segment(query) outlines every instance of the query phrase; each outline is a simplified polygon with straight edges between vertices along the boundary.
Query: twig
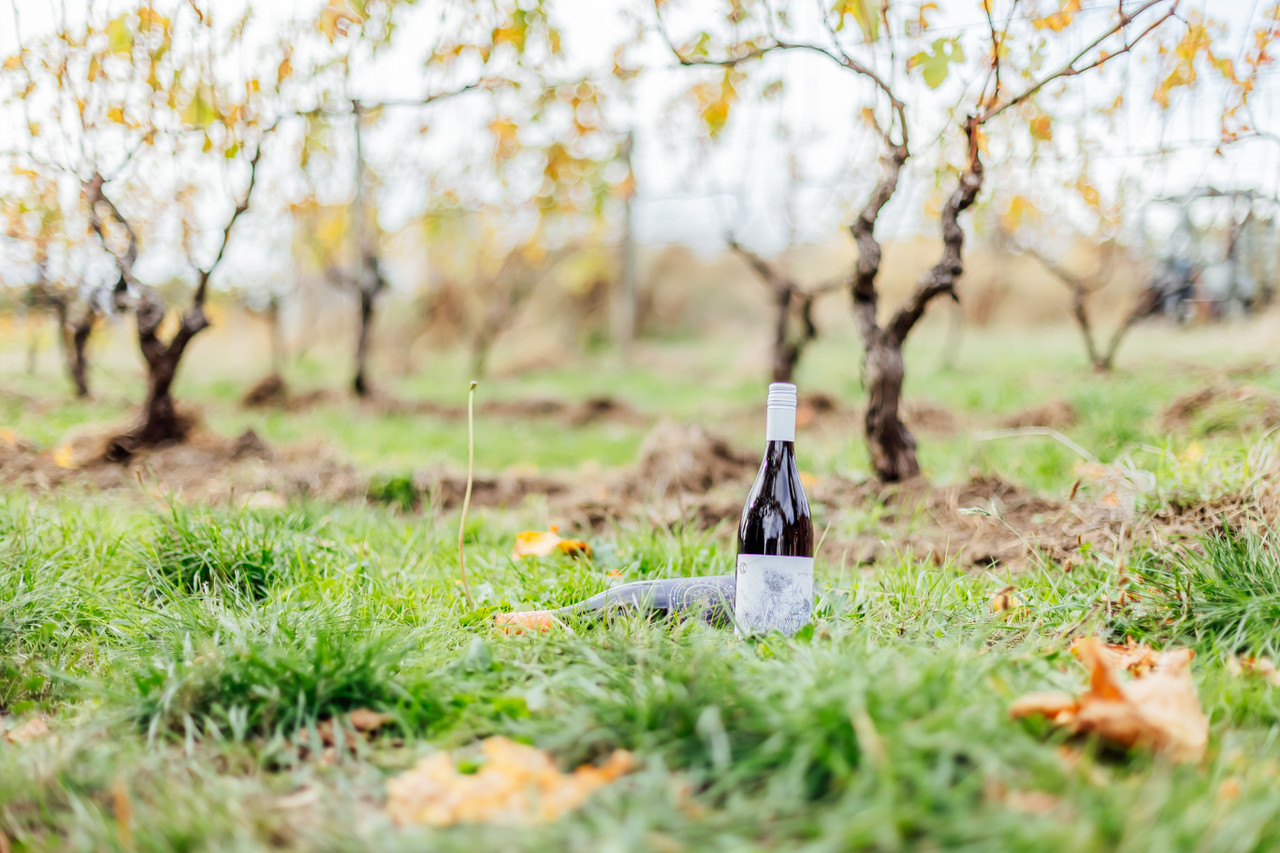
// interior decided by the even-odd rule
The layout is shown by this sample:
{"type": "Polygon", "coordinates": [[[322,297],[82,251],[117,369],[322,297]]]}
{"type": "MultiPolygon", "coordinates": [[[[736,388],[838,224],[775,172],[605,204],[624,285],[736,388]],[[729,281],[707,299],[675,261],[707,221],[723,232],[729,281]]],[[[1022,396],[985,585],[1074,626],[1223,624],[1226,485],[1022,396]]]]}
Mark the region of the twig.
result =
{"type": "Polygon", "coordinates": [[[474,610],[476,606],[469,587],[465,564],[464,538],[466,519],[472,492],[474,465],[474,393],[478,385],[478,381],[472,380],[469,387],[468,402],[468,469],[466,486],[460,520],[458,540],[459,562],[462,585],[466,599],[470,608],[474,610]]]}

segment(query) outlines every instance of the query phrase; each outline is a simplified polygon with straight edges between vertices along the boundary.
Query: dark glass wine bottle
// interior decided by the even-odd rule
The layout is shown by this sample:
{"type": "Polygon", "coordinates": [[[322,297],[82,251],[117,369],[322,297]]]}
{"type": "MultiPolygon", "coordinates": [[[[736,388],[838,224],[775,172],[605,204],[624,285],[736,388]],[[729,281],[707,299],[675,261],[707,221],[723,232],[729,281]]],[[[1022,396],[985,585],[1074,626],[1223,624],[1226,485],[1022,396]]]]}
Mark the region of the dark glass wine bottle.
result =
{"type": "Polygon", "coordinates": [[[803,490],[795,457],[796,386],[789,383],[772,383],[767,397],[766,446],[762,463],[743,509],[739,531],[734,600],[734,622],[737,633],[760,633],[776,630],[790,636],[812,619],[814,595],[813,528],[809,505],[803,490]]]}

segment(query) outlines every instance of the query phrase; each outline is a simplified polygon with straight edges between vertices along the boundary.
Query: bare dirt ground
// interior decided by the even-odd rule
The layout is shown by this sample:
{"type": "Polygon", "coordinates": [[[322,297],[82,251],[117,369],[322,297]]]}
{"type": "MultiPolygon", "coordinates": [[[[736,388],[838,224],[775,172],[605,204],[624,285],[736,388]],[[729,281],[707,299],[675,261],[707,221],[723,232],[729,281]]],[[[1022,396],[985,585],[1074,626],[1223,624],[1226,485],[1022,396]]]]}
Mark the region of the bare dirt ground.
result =
{"type": "MultiPolygon", "coordinates": [[[[511,400],[480,400],[475,407],[477,416],[513,419],[552,418],[572,427],[604,421],[617,423],[646,424],[653,420],[623,401],[607,396],[597,396],[579,402],[550,398],[534,398],[511,400]]],[[[293,412],[299,412],[326,405],[350,405],[353,401],[349,396],[329,390],[316,390],[294,394],[278,376],[269,375],[255,385],[241,399],[241,406],[251,409],[280,409],[293,412]]],[[[423,414],[444,419],[461,420],[467,417],[466,405],[452,405],[423,400],[406,400],[383,393],[376,393],[365,399],[355,402],[365,410],[379,414],[423,414]]]]}
{"type": "MultiPolygon", "coordinates": [[[[1022,567],[1033,561],[1051,560],[1067,564],[1084,543],[1113,550],[1135,541],[1192,536],[1233,524],[1280,522],[1280,487],[1265,475],[1248,494],[1225,496],[1211,502],[1169,503],[1152,512],[1119,512],[1107,495],[1088,491],[1055,497],[1033,494],[1014,484],[989,476],[974,476],[959,484],[934,486],[921,479],[896,486],[826,475],[805,483],[811,501],[818,509],[822,552],[830,562],[852,567],[900,554],[976,567],[1022,567]]],[[[188,442],[139,453],[125,464],[102,461],[102,439],[117,430],[103,429],[79,435],[55,450],[41,451],[16,436],[0,434],[0,481],[34,492],[75,489],[198,502],[271,507],[302,497],[337,502],[367,500],[371,490],[368,476],[321,446],[270,447],[251,431],[227,440],[196,426],[188,442]]],[[[541,498],[565,528],[597,535],[615,526],[639,522],[666,527],[688,525],[729,535],[736,527],[745,491],[759,460],[700,428],[663,422],[651,429],[632,465],[591,477],[505,472],[476,476],[471,501],[477,507],[517,508],[529,497],[541,498]]],[[[1161,416],[1170,429],[1184,428],[1214,406],[1229,405],[1229,414],[1257,427],[1280,422],[1280,400],[1246,386],[1210,386],[1175,400],[1161,416]]],[[[548,416],[576,424],[591,412],[609,420],[642,417],[625,405],[606,400],[577,403],[526,401],[487,404],[511,417],[548,416]]],[[[417,506],[451,511],[462,503],[467,481],[454,470],[428,469],[414,473],[410,484],[417,506]]],[[[1065,427],[1077,416],[1067,401],[1054,400],[998,420],[1004,427],[1065,427]]],[[[848,429],[858,414],[819,396],[802,399],[798,420],[805,429],[825,420],[848,429]]],[[[940,407],[916,403],[906,415],[918,430],[960,431],[965,421],[940,407]]],[[[388,408],[402,404],[381,398],[370,404],[388,408]]]]}
{"type": "Polygon", "coordinates": [[[1268,391],[1252,386],[1216,381],[1199,389],[1177,397],[1161,412],[1160,421],[1162,428],[1176,432],[1185,432],[1197,425],[1207,434],[1218,432],[1237,431],[1268,430],[1280,427],[1280,399],[1268,391]]]}

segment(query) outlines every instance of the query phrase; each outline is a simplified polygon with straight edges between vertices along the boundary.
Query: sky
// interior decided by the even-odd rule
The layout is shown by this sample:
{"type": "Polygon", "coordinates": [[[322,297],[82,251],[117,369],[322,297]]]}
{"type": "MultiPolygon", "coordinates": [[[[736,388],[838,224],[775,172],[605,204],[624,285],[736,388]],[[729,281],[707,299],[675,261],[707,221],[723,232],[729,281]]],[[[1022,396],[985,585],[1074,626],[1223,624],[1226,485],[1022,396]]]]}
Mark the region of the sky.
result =
{"type": "MultiPolygon", "coordinates": [[[[756,80],[783,79],[783,95],[767,101],[746,98],[734,107],[723,133],[709,146],[688,111],[672,105],[689,86],[718,72],[680,67],[652,28],[632,55],[646,70],[626,87],[626,98],[610,108],[609,123],[635,134],[636,237],[645,246],[684,244],[705,255],[721,251],[728,230],[755,250],[771,255],[793,243],[834,241],[874,180],[881,145],[858,116],[874,100],[868,84],[821,56],[790,53],[765,59],[756,80]]],[[[1069,93],[1058,100],[1055,115],[1062,116],[1054,143],[1066,156],[1005,157],[987,182],[989,198],[1016,192],[1050,194],[1079,170],[1070,123],[1095,139],[1091,161],[1095,181],[1105,191],[1125,182],[1143,197],[1179,194],[1196,185],[1256,189],[1274,195],[1280,187],[1280,144],[1267,139],[1239,142],[1216,155],[1222,86],[1177,92],[1172,108],[1162,112],[1150,99],[1157,67],[1149,59],[1117,63],[1103,75],[1071,80],[1069,93]],[[1118,121],[1106,125],[1097,115],[1121,91],[1127,98],[1118,121]]],[[[955,143],[955,130],[945,111],[961,81],[950,81],[935,93],[916,79],[894,81],[911,109],[914,162],[878,226],[882,240],[932,233],[937,224],[925,212],[939,194],[936,175],[940,146],[955,143]]],[[[653,25],[653,7],[642,0],[554,0],[554,15],[565,34],[565,75],[609,69],[615,45],[629,38],[637,19],[653,25]]],[[[356,85],[371,100],[419,95],[424,87],[417,54],[408,50],[384,54],[356,85]]],[[[1238,46],[1267,3],[1250,0],[1183,0],[1183,15],[1207,12],[1225,27],[1224,44],[1238,46]]],[[[970,50],[980,50],[988,27],[976,2],[945,0],[933,17],[931,34],[959,37],[970,50]]],[[[289,17],[313,17],[321,5],[315,0],[258,2],[254,10],[264,34],[289,17]]],[[[708,23],[706,2],[668,0],[670,30],[678,42],[708,23]]],[[[485,112],[461,99],[425,112],[425,121],[457,125],[456,137],[485,112]]],[[[25,39],[52,26],[55,5],[47,0],[14,0],[21,12],[25,39]]],[[[1267,71],[1253,100],[1260,125],[1280,131],[1274,92],[1277,71],[1267,71]]],[[[410,215],[420,199],[391,193],[384,197],[383,226],[393,229],[410,215]]],[[[232,263],[262,270],[262,257],[283,236],[264,233],[232,263]]],[[[1114,2],[1085,2],[1077,40],[1103,23],[1114,2]]],[[[454,144],[449,142],[413,161],[448,170],[454,144]]],[[[0,5],[0,54],[9,55],[16,47],[7,9],[0,5]]],[[[206,0],[204,5],[216,14],[237,18],[246,0],[206,0]]],[[[430,29],[430,2],[406,16],[405,32],[430,29]]],[[[1145,216],[1157,236],[1166,232],[1177,211],[1152,209],[1145,216]]],[[[887,44],[858,48],[876,68],[887,68],[887,44]]],[[[390,137],[379,154],[389,165],[397,159],[399,140],[390,137]]],[[[122,7],[118,4],[94,2],[94,14],[122,7]]],[[[814,29],[797,13],[796,30],[814,29]]],[[[1063,215],[1089,223],[1068,205],[1063,215]]],[[[400,121],[419,122],[423,117],[411,114],[400,121]]]]}

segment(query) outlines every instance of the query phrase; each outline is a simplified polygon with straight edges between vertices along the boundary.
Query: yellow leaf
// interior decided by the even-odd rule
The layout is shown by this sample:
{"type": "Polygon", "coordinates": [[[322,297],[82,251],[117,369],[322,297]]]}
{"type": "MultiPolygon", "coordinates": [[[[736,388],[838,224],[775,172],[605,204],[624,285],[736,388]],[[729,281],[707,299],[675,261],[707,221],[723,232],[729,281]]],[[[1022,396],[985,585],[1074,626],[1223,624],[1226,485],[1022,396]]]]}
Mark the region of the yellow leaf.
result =
{"type": "Polygon", "coordinates": [[[481,743],[482,766],[474,773],[459,772],[454,758],[443,750],[421,759],[415,767],[387,782],[387,813],[397,825],[445,826],[482,823],[510,826],[525,826],[552,821],[580,806],[592,793],[634,769],[634,759],[629,752],[617,750],[600,766],[583,765],[570,773],[562,773],[546,752],[500,737],[491,737],[481,743]]]}
{"type": "Polygon", "coordinates": [[[1012,611],[1024,608],[1026,604],[1016,594],[1016,586],[1010,585],[999,591],[989,602],[989,609],[993,613],[1012,611]]]}
{"type": "Polygon", "coordinates": [[[22,59],[20,55],[13,55],[8,57],[4,60],[3,67],[3,71],[12,71],[17,69],[22,66],[22,59]]]}
{"type": "Polygon", "coordinates": [[[280,83],[289,78],[292,73],[293,69],[290,58],[287,54],[279,64],[277,72],[277,78],[280,83]]]}
{"type": "Polygon", "coordinates": [[[71,469],[77,468],[75,453],[74,449],[70,443],[63,443],[56,448],[53,453],[53,462],[60,467],[71,469]]]}
{"type": "Polygon", "coordinates": [[[557,553],[568,555],[582,555],[588,558],[592,557],[592,550],[589,544],[581,540],[563,539],[557,533],[558,528],[553,526],[549,531],[524,531],[518,534],[513,556],[520,558],[534,556],[545,556],[557,553]]]}
{"type": "Polygon", "coordinates": [[[330,2],[321,13],[317,23],[318,28],[332,43],[340,32],[345,34],[349,24],[359,24],[363,19],[348,6],[345,0],[335,0],[335,2],[330,2]]]}
{"type": "Polygon", "coordinates": [[[1049,141],[1053,138],[1051,120],[1047,115],[1041,114],[1033,119],[1030,124],[1030,131],[1033,138],[1042,141],[1049,141]]]}
{"type": "Polygon", "coordinates": [[[107,113],[107,117],[110,121],[121,124],[125,124],[125,120],[123,108],[119,106],[108,107],[107,113]]]}
{"type": "Polygon", "coordinates": [[[123,15],[109,22],[105,31],[108,38],[108,47],[114,54],[129,54],[133,48],[134,36],[129,26],[127,17],[123,15]]]}
{"type": "Polygon", "coordinates": [[[1009,712],[1014,719],[1039,715],[1074,734],[1095,736],[1124,748],[1146,747],[1165,754],[1174,761],[1194,762],[1203,758],[1208,738],[1208,721],[1203,712],[1190,677],[1189,666],[1195,653],[1186,649],[1154,654],[1150,667],[1133,670],[1136,677],[1128,682],[1119,679],[1116,647],[1108,647],[1092,637],[1075,643],[1071,652],[1084,663],[1090,674],[1090,688],[1077,698],[1062,694],[1035,693],[1026,695],[1014,702],[1009,712]]]}

